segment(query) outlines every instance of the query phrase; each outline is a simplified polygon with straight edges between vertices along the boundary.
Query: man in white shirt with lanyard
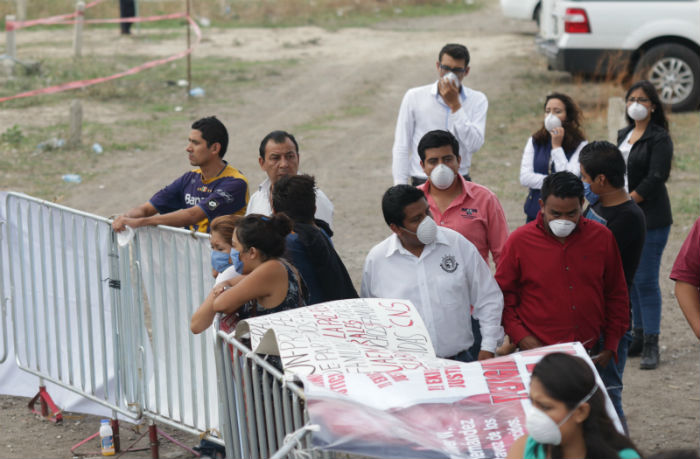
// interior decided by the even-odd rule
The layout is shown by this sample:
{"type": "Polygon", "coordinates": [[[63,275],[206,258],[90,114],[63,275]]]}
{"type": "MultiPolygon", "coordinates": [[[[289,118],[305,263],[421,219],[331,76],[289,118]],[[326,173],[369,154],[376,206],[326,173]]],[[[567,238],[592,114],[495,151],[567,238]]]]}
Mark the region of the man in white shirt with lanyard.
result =
{"type": "Polygon", "coordinates": [[[398,115],[392,152],[393,157],[392,166],[394,184],[402,184],[409,183],[416,186],[425,182],[427,178],[420,165],[416,146],[425,133],[438,129],[450,131],[458,140],[461,159],[459,173],[469,180],[472,156],[484,143],[486,119],[488,104],[486,96],[482,93],[463,86],[462,81],[468,74],[470,57],[467,48],[460,44],[446,44],[440,52],[437,67],[439,79],[432,84],[409,89],[404,96],[398,115]]]}
{"type": "MultiPolygon", "coordinates": [[[[271,188],[281,176],[298,175],[299,163],[299,151],[298,144],[293,135],[285,131],[275,130],[266,135],[261,142],[259,149],[259,163],[262,170],[266,172],[267,178],[259,185],[258,189],[249,199],[246,215],[251,214],[273,215],[270,200],[271,188]]],[[[333,211],[333,205],[327,196],[320,189],[316,188],[316,209],[315,218],[323,221],[332,227],[333,211]]]]}
{"type": "Polygon", "coordinates": [[[479,319],[482,339],[478,360],[491,359],[504,336],[501,320],[503,305],[503,295],[488,266],[472,243],[458,233],[448,228],[437,226],[431,217],[428,204],[422,191],[409,185],[396,185],[388,189],[382,200],[382,208],[385,220],[393,234],[370,250],[365,262],[361,288],[361,297],[408,299],[415,305],[427,328],[438,357],[467,361],[472,359],[468,351],[474,342],[470,317],[470,304],[474,306],[474,316],[479,319]]]}

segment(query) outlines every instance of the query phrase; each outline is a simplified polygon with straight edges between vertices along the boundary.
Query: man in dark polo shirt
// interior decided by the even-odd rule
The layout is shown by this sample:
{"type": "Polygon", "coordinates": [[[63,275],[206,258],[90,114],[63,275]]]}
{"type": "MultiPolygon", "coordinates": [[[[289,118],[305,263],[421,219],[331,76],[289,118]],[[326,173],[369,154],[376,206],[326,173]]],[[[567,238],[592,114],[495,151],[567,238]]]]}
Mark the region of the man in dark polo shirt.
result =
{"type": "Polygon", "coordinates": [[[192,125],[187,148],[190,164],[199,167],[186,173],[158,192],[147,202],[116,218],[112,224],[114,230],[118,232],[124,230],[126,226],[133,227],[163,225],[188,228],[194,231],[209,232],[209,222],[218,216],[231,214],[244,215],[249,197],[247,179],[236,169],[223,160],[228,144],[228,134],[224,125],[214,116],[198,120],[192,125]]]}

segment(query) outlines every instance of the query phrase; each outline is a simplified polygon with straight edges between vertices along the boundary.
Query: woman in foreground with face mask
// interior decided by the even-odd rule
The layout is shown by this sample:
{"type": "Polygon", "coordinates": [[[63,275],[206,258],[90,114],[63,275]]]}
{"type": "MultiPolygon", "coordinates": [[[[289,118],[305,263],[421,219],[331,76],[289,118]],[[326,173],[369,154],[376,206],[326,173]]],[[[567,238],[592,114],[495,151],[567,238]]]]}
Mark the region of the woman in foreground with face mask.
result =
{"type": "Polygon", "coordinates": [[[217,285],[191,318],[191,331],[196,334],[203,332],[211,325],[217,312],[223,313],[222,328],[231,330],[238,320],[282,311],[306,305],[308,300],[308,291],[296,269],[281,258],[285,251],[285,237],[291,230],[291,221],[283,214],[268,217],[252,214],[239,220],[233,233],[232,240],[233,248],[238,252],[233,262],[241,264],[241,275],[217,285]]]}
{"type": "Polygon", "coordinates": [[[673,152],[673,145],[663,107],[655,88],[650,82],[643,80],[632,85],[626,95],[628,126],[618,132],[618,144],[627,165],[627,180],[630,197],[640,206],[645,215],[647,232],[639,264],[630,292],[633,315],[633,337],[627,354],[631,357],[642,355],[640,369],[655,369],[659,362],[659,351],[658,340],[660,328],[662,302],[659,284],[659,272],[662,254],[667,242],[672,222],[671,206],[665,182],[669,179],[673,152]]]}
{"type": "Polygon", "coordinates": [[[533,134],[526,144],[521,162],[520,177],[520,184],[530,189],[524,205],[524,210],[527,217],[527,222],[534,220],[539,210],[540,191],[544,177],[554,172],[569,171],[580,177],[580,168],[578,159],[581,149],[587,144],[581,126],[581,113],[579,108],[569,96],[559,93],[552,93],[546,97],[544,108],[545,114],[543,126],[533,134]]]}
{"type": "Polygon", "coordinates": [[[533,369],[530,386],[530,398],[532,406],[526,413],[526,427],[529,435],[519,438],[512,446],[507,457],[532,459],[547,458],[632,459],[641,457],[631,440],[618,432],[605,409],[604,389],[597,385],[593,370],[583,359],[563,353],[553,353],[545,356],[533,369]]]}

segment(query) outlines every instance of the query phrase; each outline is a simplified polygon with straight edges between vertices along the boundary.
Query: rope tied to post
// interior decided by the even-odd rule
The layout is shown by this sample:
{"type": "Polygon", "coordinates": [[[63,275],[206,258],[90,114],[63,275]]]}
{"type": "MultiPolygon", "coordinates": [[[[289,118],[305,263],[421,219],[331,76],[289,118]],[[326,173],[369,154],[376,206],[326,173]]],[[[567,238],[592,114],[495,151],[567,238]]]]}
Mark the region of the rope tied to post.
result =
{"type": "Polygon", "coordinates": [[[302,449],[301,438],[308,432],[316,432],[320,431],[320,426],[317,424],[307,424],[299,429],[285,436],[283,440],[283,445],[288,445],[291,443],[295,443],[295,449],[291,452],[296,459],[311,459],[312,457],[311,452],[306,450],[302,449]]]}

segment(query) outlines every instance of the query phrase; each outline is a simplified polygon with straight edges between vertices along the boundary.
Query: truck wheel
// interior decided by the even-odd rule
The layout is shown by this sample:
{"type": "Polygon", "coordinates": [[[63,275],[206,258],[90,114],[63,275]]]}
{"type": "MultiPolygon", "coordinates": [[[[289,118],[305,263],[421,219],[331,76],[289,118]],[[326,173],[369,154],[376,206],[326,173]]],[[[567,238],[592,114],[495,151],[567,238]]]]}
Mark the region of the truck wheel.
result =
{"type": "Polygon", "coordinates": [[[651,48],[642,55],[635,67],[634,74],[634,80],[647,79],[655,86],[663,103],[669,105],[674,112],[693,110],[700,106],[700,56],[692,50],[682,45],[676,44],[661,44],[651,48]]]}

